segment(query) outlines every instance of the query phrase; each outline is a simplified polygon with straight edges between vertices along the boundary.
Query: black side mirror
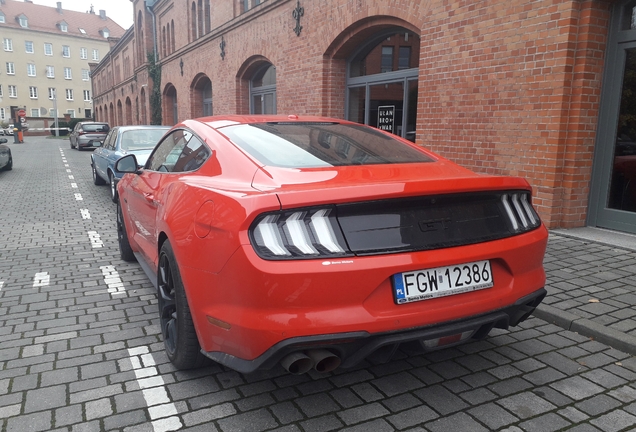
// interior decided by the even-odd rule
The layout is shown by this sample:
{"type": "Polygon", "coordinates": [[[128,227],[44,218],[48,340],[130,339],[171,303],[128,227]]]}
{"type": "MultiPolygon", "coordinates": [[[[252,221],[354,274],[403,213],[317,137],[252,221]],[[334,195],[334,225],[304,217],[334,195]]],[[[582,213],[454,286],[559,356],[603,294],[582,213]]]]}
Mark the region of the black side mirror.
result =
{"type": "Polygon", "coordinates": [[[129,154],[124,156],[118,160],[115,164],[115,170],[120,173],[138,173],[138,164],[136,158],[134,154],[129,154]]]}
{"type": "Polygon", "coordinates": [[[0,144],[2,144],[7,143],[7,139],[3,138],[0,139],[0,144]]]}

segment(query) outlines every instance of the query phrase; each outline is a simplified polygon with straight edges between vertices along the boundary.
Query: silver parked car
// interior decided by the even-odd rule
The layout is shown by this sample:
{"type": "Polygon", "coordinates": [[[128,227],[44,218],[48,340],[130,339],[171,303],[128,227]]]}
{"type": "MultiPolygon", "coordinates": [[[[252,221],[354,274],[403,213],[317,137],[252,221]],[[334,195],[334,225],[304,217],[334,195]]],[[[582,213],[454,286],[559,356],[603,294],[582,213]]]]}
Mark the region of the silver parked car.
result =
{"type": "Polygon", "coordinates": [[[76,148],[79,150],[86,149],[93,149],[100,146],[110,129],[108,123],[87,121],[88,122],[80,122],[75,125],[69,136],[71,148],[76,148]]]}

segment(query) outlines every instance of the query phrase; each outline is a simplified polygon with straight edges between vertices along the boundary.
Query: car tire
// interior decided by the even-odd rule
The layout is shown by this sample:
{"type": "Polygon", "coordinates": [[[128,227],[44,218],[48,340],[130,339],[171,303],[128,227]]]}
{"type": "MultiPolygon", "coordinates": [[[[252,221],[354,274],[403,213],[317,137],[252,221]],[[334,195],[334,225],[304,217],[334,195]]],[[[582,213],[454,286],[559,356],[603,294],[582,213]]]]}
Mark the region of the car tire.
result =
{"type": "Polygon", "coordinates": [[[73,149],[74,149],[74,147],[71,140],[69,139],[70,144],[70,148],[73,149]]]}
{"type": "Polygon", "coordinates": [[[9,159],[7,165],[5,165],[4,170],[8,171],[11,170],[12,170],[13,163],[12,161],[12,157],[9,157],[9,159]]]}
{"type": "Polygon", "coordinates": [[[157,280],[160,321],[165,350],[168,358],[177,369],[181,370],[197,368],[208,364],[212,361],[202,354],[194,326],[179,269],[170,242],[165,240],[160,251],[157,280]]]}
{"type": "Polygon", "coordinates": [[[103,185],[107,183],[100,177],[96,171],[95,164],[94,160],[91,165],[92,169],[93,183],[96,185],[103,185]]]}
{"type": "Polygon", "coordinates": [[[121,259],[127,262],[132,262],[136,261],[134,253],[130,245],[124,220],[123,219],[123,214],[120,206],[118,203],[117,208],[117,233],[121,259]]]}
{"type": "Polygon", "coordinates": [[[118,194],[115,181],[115,177],[113,173],[109,171],[109,176],[108,174],[109,180],[110,190],[111,200],[116,203],[118,202],[118,194]]]}

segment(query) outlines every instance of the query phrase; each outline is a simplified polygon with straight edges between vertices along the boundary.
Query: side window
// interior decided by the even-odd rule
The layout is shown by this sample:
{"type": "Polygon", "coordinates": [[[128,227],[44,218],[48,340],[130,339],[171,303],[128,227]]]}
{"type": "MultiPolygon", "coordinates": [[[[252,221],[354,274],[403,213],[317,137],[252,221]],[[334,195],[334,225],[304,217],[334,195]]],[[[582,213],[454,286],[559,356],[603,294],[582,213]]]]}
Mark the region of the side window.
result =
{"type": "Polygon", "coordinates": [[[146,164],[146,168],[153,171],[168,172],[172,172],[181,152],[192,135],[190,132],[183,130],[175,130],[161,141],[149,158],[146,164]]]}
{"type": "Polygon", "coordinates": [[[157,147],[149,159],[146,165],[147,169],[155,171],[168,172],[182,172],[193,171],[197,169],[207,160],[211,153],[209,149],[195,136],[191,132],[184,130],[176,130],[166,137],[157,147]]]}
{"type": "Polygon", "coordinates": [[[118,129],[114,127],[108,134],[104,142],[104,147],[110,150],[114,149],[117,136],[117,133],[118,129]]]}
{"type": "Polygon", "coordinates": [[[192,135],[187,144],[183,149],[176,164],[173,169],[174,172],[180,172],[195,171],[207,160],[211,153],[210,151],[196,136],[192,135]]]}

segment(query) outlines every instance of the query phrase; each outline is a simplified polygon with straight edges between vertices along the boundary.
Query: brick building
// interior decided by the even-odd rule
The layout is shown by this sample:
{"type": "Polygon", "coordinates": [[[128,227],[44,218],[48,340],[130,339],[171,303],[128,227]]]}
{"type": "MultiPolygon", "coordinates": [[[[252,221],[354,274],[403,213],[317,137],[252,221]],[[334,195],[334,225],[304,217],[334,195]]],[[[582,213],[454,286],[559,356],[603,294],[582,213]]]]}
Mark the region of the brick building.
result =
{"type": "Polygon", "coordinates": [[[116,124],[151,123],[152,95],[161,100],[161,123],[170,125],[187,118],[213,114],[246,113],[312,114],[345,118],[390,130],[480,173],[517,175],[527,178],[534,188],[534,203],[548,227],[596,226],[636,233],[636,145],[636,105],[628,98],[636,84],[636,2],[598,0],[421,0],[134,0],[135,24],[105,58],[92,70],[96,118],[116,124]],[[160,84],[154,89],[147,53],[154,52],[160,69],[160,84]]]}

